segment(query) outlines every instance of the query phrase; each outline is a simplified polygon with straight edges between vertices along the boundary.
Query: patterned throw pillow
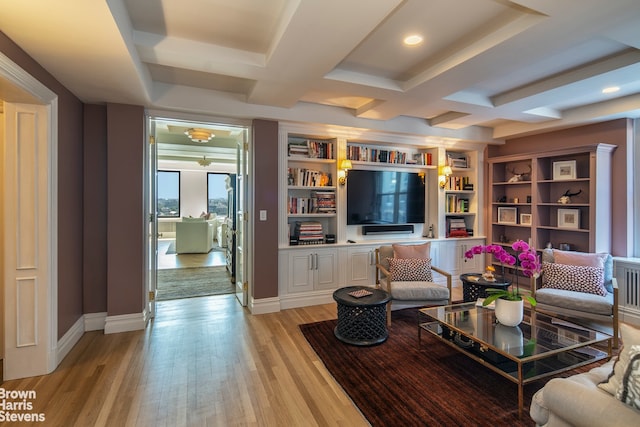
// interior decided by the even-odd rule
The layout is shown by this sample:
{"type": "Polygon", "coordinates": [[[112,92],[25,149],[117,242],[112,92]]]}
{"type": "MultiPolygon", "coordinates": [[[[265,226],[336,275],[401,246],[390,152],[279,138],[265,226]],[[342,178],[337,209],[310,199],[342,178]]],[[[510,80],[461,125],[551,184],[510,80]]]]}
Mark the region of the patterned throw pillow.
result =
{"type": "Polygon", "coordinates": [[[626,323],[620,323],[620,332],[623,346],[620,350],[619,354],[616,358],[612,371],[607,379],[597,386],[615,397],[618,390],[624,387],[624,380],[625,374],[628,370],[628,367],[631,363],[633,348],[640,346],[640,330],[626,323]]]}
{"type": "Polygon", "coordinates": [[[606,296],[607,292],[604,286],[604,269],[601,267],[578,266],[543,262],[543,288],[550,288],[581,292],[594,294],[602,296],[606,296]]]}
{"type": "Polygon", "coordinates": [[[634,345],[630,347],[629,358],[629,363],[626,368],[622,381],[616,391],[616,398],[621,401],[637,409],[640,409],[640,345],[634,345]]]}
{"type": "Polygon", "coordinates": [[[390,266],[391,281],[422,281],[433,282],[433,277],[431,267],[431,259],[411,259],[387,258],[390,266]]]}

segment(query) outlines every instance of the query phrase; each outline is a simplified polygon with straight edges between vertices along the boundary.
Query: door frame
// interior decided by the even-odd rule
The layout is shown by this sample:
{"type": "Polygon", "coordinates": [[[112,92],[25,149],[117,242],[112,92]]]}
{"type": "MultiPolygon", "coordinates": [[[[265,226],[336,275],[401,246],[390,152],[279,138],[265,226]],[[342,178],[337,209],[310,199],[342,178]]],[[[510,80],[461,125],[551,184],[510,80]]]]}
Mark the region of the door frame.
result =
{"type": "MultiPolygon", "coordinates": [[[[145,112],[145,120],[147,124],[152,120],[172,120],[197,123],[204,123],[242,127],[245,128],[244,138],[248,148],[246,171],[245,175],[247,179],[246,190],[244,195],[245,219],[247,213],[251,209],[253,197],[253,179],[251,134],[252,130],[252,120],[226,118],[222,117],[193,114],[162,110],[147,109],[145,112]]],[[[252,251],[245,251],[244,255],[245,271],[245,280],[249,283],[244,297],[251,295],[253,267],[253,261],[249,255],[252,251]]],[[[245,221],[245,242],[252,242],[253,236],[252,221],[245,221]]],[[[149,304],[148,280],[144,280],[143,284],[145,294],[146,308],[149,304]]],[[[144,173],[147,177],[150,171],[146,170],[150,166],[148,149],[145,153],[145,169],[144,173]]],[[[153,267],[153,272],[146,268],[148,275],[157,275],[157,261],[153,267]]],[[[149,141],[150,134],[148,125],[145,125],[145,141],[149,141]]],[[[146,196],[150,197],[148,185],[145,184],[144,192],[146,196]]],[[[157,175],[157,155],[156,160],[153,173],[157,175]]],[[[157,216],[153,215],[153,220],[156,224],[155,227],[157,230],[157,216]]],[[[145,252],[145,259],[149,260],[149,254],[145,252]]],[[[147,239],[146,233],[147,227],[145,227],[145,243],[147,239]]],[[[145,207],[149,204],[145,199],[145,207]]]]}
{"type": "MultiPolygon", "coordinates": [[[[56,94],[6,56],[0,52],[0,78],[32,97],[30,101],[21,100],[20,102],[38,104],[46,107],[45,122],[47,151],[47,183],[46,194],[39,196],[41,200],[46,199],[46,204],[49,215],[45,231],[47,267],[46,286],[38,295],[45,294],[47,311],[44,315],[47,319],[47,327],[37,332],[37,352],[42,355],[40,366],[32,366],[26,376],[44,375],[52,372],[74,344],[58,346],[58,251],[58,178],[58,98],[56,94]]],[[[5,330],[11,326],[6,318],[3,325],[5,330]]],[[[4,371],[4,375],[7,379],[13,375],[9,372],[4,371]]],[[[6,246],[6,237],[3,235],[3,246],[6,246]]],[[[6,334],[3,330],[2,340],[6,340],[6,334]]],[[[2,303],[7,304],[3,296],[2,303]]]]}

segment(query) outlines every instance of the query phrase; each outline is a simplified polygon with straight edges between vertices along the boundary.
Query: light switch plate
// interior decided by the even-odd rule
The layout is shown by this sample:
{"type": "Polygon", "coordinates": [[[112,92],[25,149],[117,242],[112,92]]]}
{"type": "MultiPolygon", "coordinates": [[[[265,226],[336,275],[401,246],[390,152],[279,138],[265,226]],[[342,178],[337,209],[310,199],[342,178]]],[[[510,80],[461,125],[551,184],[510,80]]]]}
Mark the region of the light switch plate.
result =
{"type": "Polygon", "coordinates": [[[260,210],[259,213],[259,217],[260,221],[266,221],[267,219],[267,210],[260,210]]]}

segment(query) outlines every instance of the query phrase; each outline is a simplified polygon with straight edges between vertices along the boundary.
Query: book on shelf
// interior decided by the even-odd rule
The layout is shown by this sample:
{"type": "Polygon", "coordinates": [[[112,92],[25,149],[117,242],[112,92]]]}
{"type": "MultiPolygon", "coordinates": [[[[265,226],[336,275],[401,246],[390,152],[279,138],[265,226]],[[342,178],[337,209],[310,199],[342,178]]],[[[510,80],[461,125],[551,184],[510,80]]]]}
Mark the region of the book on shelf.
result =
{"type": "Polygon", "coordinates": [[[446,226],[447,236],[445,237],[468,237],[469,235],[466,225],[464,217],[448,217],[446,223],[447,221],[447,228],[446,226]]]}
{"type": "Polygon", "coordinates": [[[312,199],[312,211],[315,213],[336,213],[336,205],[335,192],[331,191],[314,191],[311,193],[312,199]]]}
{"type": "Polygon", "coordinates": [[[330,173],[322,171],[303,168],[288,168],[288,185],[293,186],[302,186],[321,187],[330,186],[332,181],[330,173]]]}
{"type": "Polygon", "coordinates": [[[408,153],[396,150],[389,150],[372,147],[353,145],[347,146],[347,158],[350,160],[380,163],[403,164],[426,164],[419,157],[411,156],[408,153]]]}
{"type": "Polygon", "coordinates": [[[447,197],[446,213],[469,213],[469,202],[468,198],[464,198],[459,196],[455,194],[448,194],[447,197]]]}
{"type": "Polygon", "coordinates": [[[449,175],[447,183],[447,190],[451,190],[456,191],[473,189],[473,184],[470,183],[470,177],[466,176],[461,176],[449,175]]]}
{"type": "Polygon", "coordinates": [[[324,239],[323,228],[321,223],[316,221],[297,221],[294,225],[294,229],[293,236],[296,241],[300,244],[314,244],[323,243],[324,239]]]}
{"type": "Polygon", "coordinates": [[[290,141],[288,144],[288,153],[289,157],[309,158],[334,159],[334,142],[309,140],[305,140],[303,141],[290,141]]]}
{"type": "Polygon", "coordinates": [[[469,166],[468,157],[465,153],[453,152],[446,152],[447,161],[449,166],[457,168],[468,168],[469,166]]]}

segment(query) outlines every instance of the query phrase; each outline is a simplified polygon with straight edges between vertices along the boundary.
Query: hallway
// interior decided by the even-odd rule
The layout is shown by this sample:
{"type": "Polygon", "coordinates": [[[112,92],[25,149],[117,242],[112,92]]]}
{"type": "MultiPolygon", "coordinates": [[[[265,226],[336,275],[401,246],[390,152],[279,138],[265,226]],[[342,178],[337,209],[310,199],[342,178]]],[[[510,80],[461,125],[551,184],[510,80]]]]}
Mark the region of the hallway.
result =
{"type": "Polygon", "coordinates": [[[363,426],[368,424],[316,357],[299,330],[297,324],[335,318],[335,303],[254,316],[241,307],[233,295],[227,295],[161,302],[157,304],[157,318],[143,331],[106,335],[99,331],[86,333],[54,373],[44,376],[4,382],[4,390],[34,390],[37,395],[31,412],[45,414],[47,426],[218,426],[241,425],[267,426],[284,425],[338,425],[363,426]]]}

